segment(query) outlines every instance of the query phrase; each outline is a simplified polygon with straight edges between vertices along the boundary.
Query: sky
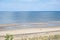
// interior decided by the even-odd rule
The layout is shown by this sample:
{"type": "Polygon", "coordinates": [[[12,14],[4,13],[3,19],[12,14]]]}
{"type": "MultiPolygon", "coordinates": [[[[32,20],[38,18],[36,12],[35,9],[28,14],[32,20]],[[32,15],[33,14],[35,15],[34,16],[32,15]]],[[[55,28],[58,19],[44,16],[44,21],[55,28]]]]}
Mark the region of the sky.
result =
{"type": "Polygon", "coordinates": [[[60,11],[60,0],[0,0],[0,11],[60,11]]]}

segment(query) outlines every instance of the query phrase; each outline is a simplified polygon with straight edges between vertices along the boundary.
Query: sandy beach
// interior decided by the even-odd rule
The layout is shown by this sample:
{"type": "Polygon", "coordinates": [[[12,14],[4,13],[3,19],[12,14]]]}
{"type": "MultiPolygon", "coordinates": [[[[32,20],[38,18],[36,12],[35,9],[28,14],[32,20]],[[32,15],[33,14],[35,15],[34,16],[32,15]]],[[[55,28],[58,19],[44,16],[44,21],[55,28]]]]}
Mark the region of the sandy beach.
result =
{"type": "Polygon", "coordinates": [[[25,36],[31,37],[39,35],[44,35],[42,36],[46,35],[50,35],[49,34],[53,35],[56,34],[60,34],[60,27],[51,27],[49,28],[30,28],[22,29],[14,30],[10,30],[0,31],[0,39],[3,40],[4,40],[4,37],[6,34],[10,34],[14,35],[14,39],[17,40],[17,39],[20,40],[21,37],[27,37],[25,36]]]}
{"type": "MultiPolygon", "coordinates": [[[[38,26],[39,25],[40,27],[36,27],[36,28],[34,28],[32,27],[32,28],[23,28],[22,29],[20,27],[26,27],[28,24],[27,22],[26,25],[23,25],[23,24],[22,25],[19,25],[19,24],[2,24],[2,25],[0,25],[0,38],[1,40],[4,40],[4,36],[6,36],[6,34],[9,34],[10,35],[10,34],[13,35],[15,40],[17,40],[17,39],[20,40],[21,37],[27,37],[28,36],[29,37],[39,36],[42,35],[42,36],[47,35],[47,36],[51,34],[51,35],[60,34],[60,27],[59,26],[50,26],[50,27],[45,27],[45,26],[48,26],[50,22],[49,23],[28,23],[34,26],[38,26]],[[13,29],[13,30],[11,30],[10,26],[13,28],[17,28],[17,29],[13,29]],[[42,27],[41,26],[42,26],[42,27]],[[44,26],[44,27],[43,26],[44,26]],[[6,29],[7,28],[7,29],[6,29]]],[[[55,24],[53,23],[53,24],[55,24]]],[[[29,27],[29,26],[28,27],[29,27]]]]}
{"type": "Polygon", "coordinates": [[[11,35],[21,34],[32,33],[44,32],[48,32],[59,31],[60,29],[60,27],[56,27],[52,28],[53,27],[49,28],[30,28],[22,29],[14,30],[10,30],[0,31],[0,36],[3,36],[7,34],[13,34],[11,35]]]}

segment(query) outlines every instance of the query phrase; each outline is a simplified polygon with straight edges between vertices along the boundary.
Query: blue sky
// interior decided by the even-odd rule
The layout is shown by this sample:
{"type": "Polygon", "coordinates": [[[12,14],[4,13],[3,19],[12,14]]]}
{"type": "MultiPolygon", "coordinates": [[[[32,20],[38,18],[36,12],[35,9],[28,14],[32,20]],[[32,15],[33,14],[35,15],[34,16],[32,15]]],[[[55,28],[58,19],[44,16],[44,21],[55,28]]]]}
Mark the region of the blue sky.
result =
{"type": "Polygon", "coordinates": [[[60,11],[60,0],[0,0],[0,11],[60,11]]]}

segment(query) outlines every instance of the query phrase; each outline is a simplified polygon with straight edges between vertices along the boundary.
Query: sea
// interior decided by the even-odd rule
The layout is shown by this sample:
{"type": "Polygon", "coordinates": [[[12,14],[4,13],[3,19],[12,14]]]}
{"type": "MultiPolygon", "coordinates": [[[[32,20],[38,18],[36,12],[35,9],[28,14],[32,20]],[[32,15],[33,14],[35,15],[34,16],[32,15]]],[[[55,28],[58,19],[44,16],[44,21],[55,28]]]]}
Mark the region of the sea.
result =
{"type": "Polygon", "coordinates": [[[60,26],[60,11],[0,11],[0,25],[3,24],[18,24],[19,26],[14,27],[16,26],[11,27],[13,26],[8,26],[2,27],[1,25],[0,29],[15,29],[28,28],[32,28],[45,27],[53,27],[60,26]],[[38,25],[34,24],[36,25],[32,24],[28,24],[31,23],[43,23],[41,22],[45,23],[49,23],[48,24],[43,26],[39,25],[38,25]]]}

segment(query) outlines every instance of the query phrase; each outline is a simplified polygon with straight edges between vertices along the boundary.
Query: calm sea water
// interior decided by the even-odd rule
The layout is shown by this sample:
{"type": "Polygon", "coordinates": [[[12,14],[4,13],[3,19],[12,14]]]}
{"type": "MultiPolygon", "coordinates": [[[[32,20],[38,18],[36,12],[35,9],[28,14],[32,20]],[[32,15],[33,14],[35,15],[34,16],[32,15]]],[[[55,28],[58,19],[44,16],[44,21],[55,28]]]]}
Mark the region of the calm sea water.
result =
{"type": "Polygon", "coordinates": [[[20,12],[22,11],[18,12],[20,11],[16,12],[6,12],[2,11],[2,13],[0,10],[0,24],[15,23],[20,23],[33,22],[41,22],[54,21],[60,21],[60,11],[41,11],[43,12],[39,11],[31,11],[23,12],[25,11],[20,12]]]}
{"type": "MultiPolygon", "coordinates": [[[[56,21],[60,21],[60,11],[9,11],[11,12],[5,11],[0,11],[0,24],[4,24],[13,23],[27,23],[34,22],[32,23],[41,22],[45,22],[56,21]]],[[[49,24],[49,26],[53,26],[56,25],[54,26],[59,25],[60,27],[60,24],[49,24]]],[[[33,25],[32,27],[34,27],[33,25]]],[[[35,27],[36,27],[36,26],[35,25],[35,27]]]]}

